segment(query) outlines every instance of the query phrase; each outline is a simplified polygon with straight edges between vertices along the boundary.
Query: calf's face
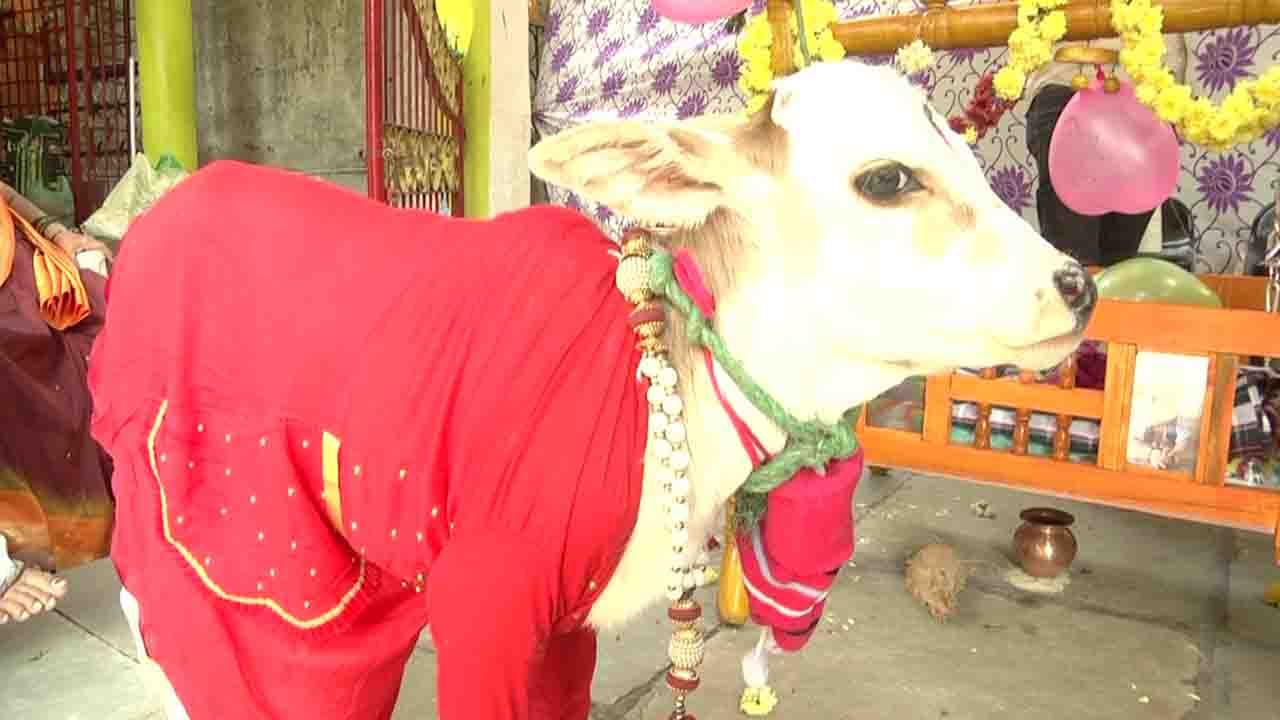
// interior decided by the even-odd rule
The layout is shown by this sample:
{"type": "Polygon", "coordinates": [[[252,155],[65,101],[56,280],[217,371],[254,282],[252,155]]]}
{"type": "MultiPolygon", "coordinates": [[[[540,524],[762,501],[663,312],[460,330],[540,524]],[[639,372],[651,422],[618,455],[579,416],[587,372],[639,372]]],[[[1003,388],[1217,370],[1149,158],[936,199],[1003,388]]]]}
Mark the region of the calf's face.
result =
{"type": "MultiPolygon", "coordinates": [[[[724,293],[722,313],[731,347],[748,347],[765,367],[771,352],[791,359],[787,371],[803,374],[803,382],[832,389],[800,401],[827,416],[820,394],[837,404],[864,399],[867,387],[842,393],[837,385],[853,370],[883,378],[1009,363],[1032,369],[1051,368],[1077,347],[1096,300],[1096,289],[1084,269],[1049,244],[993,193],[972,151],[913,85],[889,68],[844,62],[819,64],[776,82],[773,101],[754,119],[720,116],[662,125],[620,121],[594,122],[545,139],[530,154],[534,173],[645,224],[689,229],[705,254],[721,252],[734,280],[724,293]],[[752,339],[768,335],[767,345],[752,339]]],[[[761,380],[784,381],[761,367],[761,380]]]]}
{"type": "Polygon", "coordinates": [[[789,164],[784,182],[793,187],[791,206],[812,234],[804,243],[811,254],[811,293],[825,307],[850,309],[832,313],[831,342],[849,352],[871,351],[878,359],[929,370],[1010,363],[1035,370],[1054,365],[1076,347],[1096,301],[1096,290],[1084,269],[1054,248],[992,191],[973,152],[931,107],[921,93],[892,70],[842,63],[821,65],[781,82],[772,111],[775,122],[787,131],[789,164]]]}

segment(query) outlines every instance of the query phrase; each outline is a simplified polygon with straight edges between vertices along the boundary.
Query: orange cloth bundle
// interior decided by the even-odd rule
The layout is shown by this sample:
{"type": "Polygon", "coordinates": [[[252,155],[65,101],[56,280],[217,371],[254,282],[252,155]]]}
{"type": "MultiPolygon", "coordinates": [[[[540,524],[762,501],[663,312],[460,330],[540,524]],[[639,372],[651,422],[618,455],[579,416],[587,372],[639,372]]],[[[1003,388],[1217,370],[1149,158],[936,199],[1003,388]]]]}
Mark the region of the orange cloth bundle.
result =
{"type": "Polygon", "coordinates": [[[0,199],[3,209],[0,213],[0,286],[6,281],[11,272],[19,229],[34,246],[34,271],[41,316],[55,330],[62,331],[75,325],[90,314],[88,294],[74,261],[62,248],[43,236],[26,220],[0,199]]]}
{"type": "Polygon", "coordinates": [[[0,196],[0,206],[4,206],[5,211],[0,213],[0,252],[0,286],[4,285],[11,273],[16,250],[16,242],[13,224],[7,211],[7,204],[0,196]]]}

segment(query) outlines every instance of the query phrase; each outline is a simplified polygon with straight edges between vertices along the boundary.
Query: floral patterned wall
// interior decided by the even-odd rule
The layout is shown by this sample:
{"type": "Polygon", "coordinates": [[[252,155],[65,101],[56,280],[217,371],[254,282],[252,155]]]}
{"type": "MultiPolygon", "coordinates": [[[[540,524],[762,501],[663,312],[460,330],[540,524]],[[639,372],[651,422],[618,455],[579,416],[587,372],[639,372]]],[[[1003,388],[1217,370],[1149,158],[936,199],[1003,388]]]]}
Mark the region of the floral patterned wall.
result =
{"type": "MultiPolygon", "coordinates": [[[[533,114],[536,134],[545,136],[590,119],[606,117],[682,118],[700,114],[737,112],[746,104],[737,84],[740,66],[735,39],[720,22],[693,27],[674,24],[656,16],[648,0],[550,0],[537,61],[533,114]]],[[[1198,270],[1206,272],[1237,272],[1241,269],[1251,223],[1280,187],[1280,129],[1251,144],[1221,154],[1185,144],[1182,149],[1182,175],[1175,195],[1193,210],[1198,236],[1198,270]]],[[[1222,97],[1236,82],[1272,65],[1280,54],[1280,28],[1273,26],[1221,30],[1187,36],[1191,56],[1187,78],[1197,92],[1222,97]]],[[[1026,150],[1024,116],[1029,100],[1025,98],[976,149],[993,187],[1005,202],[1035,224],[1034,192],[1037,168],[1026,150]]],[[[962,109],[979,77],[1004,59],[1005,49],[952,51],[939,55],[935,69],[919,80],[927,87],[936,107],[947,116],[962,109]]],[[[913,0],[835,0],[845,19],[913,9],[913,0]]],[[[626,221],[559,188],[547,188],[550,201],[581,208],[595,217],[612,233],[620,232],[626,221]]],[[[753,13],[762,10],[764,0],[757,0],[753,13]]],[[[886,62],[889,58],[866,58],[871,62],[886,62]]]]}

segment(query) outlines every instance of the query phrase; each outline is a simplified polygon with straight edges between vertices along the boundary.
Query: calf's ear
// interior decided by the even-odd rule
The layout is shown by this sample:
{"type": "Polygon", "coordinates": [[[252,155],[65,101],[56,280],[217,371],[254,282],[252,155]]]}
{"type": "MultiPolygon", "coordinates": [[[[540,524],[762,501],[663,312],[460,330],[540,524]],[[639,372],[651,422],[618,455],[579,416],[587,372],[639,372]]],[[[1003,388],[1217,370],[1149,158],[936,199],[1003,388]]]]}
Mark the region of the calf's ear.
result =
{"type": "Polygon", "coordinates": [[[699,225],[716,209],[726,204],[728,183],[732,179],[735,157],[727,136],[685,124],[664,126],[631,121],[600,121],[565,130],[540,142],[530,151],[529,164],[532,172],[543,180],[569,190],[644,224],[685,228],[699,225]]]}

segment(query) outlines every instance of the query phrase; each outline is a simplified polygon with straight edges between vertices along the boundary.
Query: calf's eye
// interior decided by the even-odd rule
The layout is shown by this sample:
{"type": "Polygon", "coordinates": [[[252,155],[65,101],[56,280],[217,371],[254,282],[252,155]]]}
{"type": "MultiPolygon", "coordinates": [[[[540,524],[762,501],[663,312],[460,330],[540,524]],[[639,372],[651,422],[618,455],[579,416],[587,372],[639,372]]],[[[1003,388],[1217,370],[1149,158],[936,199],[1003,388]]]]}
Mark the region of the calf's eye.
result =
{"type": "Polygon", "coordinates": [[[872,202],[887,202],[923,188],[911,170],[899,163],[886,163],[874,167],[864,172],[855,178],[854,184],[858,192],[872,202]]]}

